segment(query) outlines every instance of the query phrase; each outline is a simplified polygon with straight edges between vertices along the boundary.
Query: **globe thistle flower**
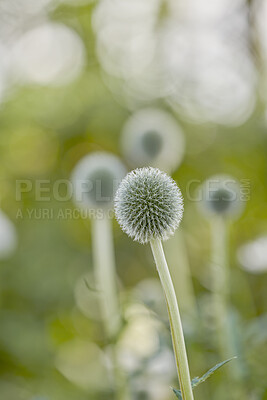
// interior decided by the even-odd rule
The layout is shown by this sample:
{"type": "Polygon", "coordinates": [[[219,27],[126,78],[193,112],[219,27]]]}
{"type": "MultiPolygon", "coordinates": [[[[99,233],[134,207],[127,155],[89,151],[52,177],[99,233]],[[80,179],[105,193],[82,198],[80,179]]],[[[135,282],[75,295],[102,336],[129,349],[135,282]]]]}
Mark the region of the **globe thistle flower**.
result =
{"type": "Polygon", "coordinates": [[[124,156],[131,166],[135,168],[149,166],[156,167],[170,173],[178,167],[182,160],[184,153],[185,144],[183,135],[181,130],[175,119],[169,113],[159,109],[147,108],[138,111],[128,119],[122,130],[121,145],[124,156]]]}
{"type": "MultiPolygon", "coordinates": [[[[210,178],[203,184],[200,190],[201,196],[201,201],[199,205],[200,210],[208,219],[210,225],[211,235],[211,261],[210,270],[213,314],[215,319],[217,343],[218,349],[222,358],[226,353],[233,354],[237,351],[234,345],[235,341],[232,335],[233,329],[228,307],[230,291],[231,271],[229,267],[228,251],[229,235],[228,226],[229,228],[229,220],[236,218],[240,215],[244,207],[240,186],[234,178],[224,175],[218,175],[210,178]]],[[[240,372],[242,367],[241,363],[237,362],[237,366],[233,374],[242,387],[242,381],[240,372]]]]}
{"type": "Polygon", "coordinates": [[[14,225],[13,224],[5,214],[0,210],[0,261],[9,257],[15,252],[17,245],[17,233],[14,225]]]}
{"type": "Polygon", "coordinates": [[[131,238],[142,243],[146,243],[150,242],[151,248],[164,292],[168,309],[174,350],[175,355],[180,386],[183,400],[193,400],[193,395],[187,356],[180,314],[172,280],[164,253],[161,241],[169,238],[174,232],[180,223],[183,213],[183,200],[180,190],[176,184],[169,176],[157,169],[151,167],[134,170],[123,179],[116,194],[115,201],[115,211],[116,217],[121,227],[131,238]]]}
{"type": "Polygon", "coordinates": [[[115,197],[115,211],[116,217],[123,231],[136,241],[143,244],[147,243],[153,239],[167,240],[173,234],[180,223],[183,213],[183,198],[180,190],[174,181],[166,174],[157,169],[149,167],[135,170],[128,174],[121,183],[115,197]]]}
{"type": "Polygon", "coordinates": [[[113,208],[114,195],[119,184],[122,179],[126,174],[126,170],[120,159],[111,154],[103,152],[99,152],[90,154],[81,159],[75,167],[73,171],[71,179],[73,184],[75,203],[80,207],[88,209],[109,209],[113,208]]]}
{"type": "MultiPolygon", "coordinates": [[[[125,168],[121,162],[116,156],[104,152],[100,153],[89,154],[79,161],[72,174],[72,180],[74,191],[74,200],[77,205],[87,210],[100,210],[104,211],[100,213],[95,212],[95,218],[92,218],[92,252],[94,267],[95,283],[98,293],[99,309],[106,338],[113,341],[117,336],[121,328],[122,320],[120,305],[117,287],[117,278],[115,256],[113,241],[112,219],[109,211],[113,208],[115,192],[121,180],[126,174],[125,168]]],[[[118,398],[127,398],[127,386],[124,378],[124,374],[119,372],[119,367],[116,367],[117,371],[113,374],[114,378],[114,387],[118,398]]],[[[76,288],[76,299],[80,307],[84,310],[84,302],[92,299],[85,299],[80,287],[76,288]]],[[[118,365],[117,355],[115,351],[112,354],[114,365],[118,365]]],[[[90,217],[94,215],[90,213],[90,217]]]]}
{"type": "Polygon", "coordinates": [[[201,196],[201,201],[199,205],[200,210],[207,216],[214,215],[228,217],[238,217],[242,212],[244,207],[244,203],[242,203],[241,195],[240,186],[236,179],[232,177],[224,175],[218,175],[210,178],[203,184],[200,190],[201,196]]]}
{"type": "Polygon", "coordinates": [[[237,257],[240,264],[245,271],[251,273],[256,274],[267,273],[267,235],[264,235],[257,238],[240,246],[237,252],[237,257]]]}
{"type": "Polygon", "coordinates": [[[104,212],[89,213],[92,218],[93,216],[91,225],[92,229],[92,252],[93,258],[95,279],[97,290],[102,294],[99,298],[100,308],[100,312],[103,322],[106,335],[113,338],[119,331],[121,323],[121,318],[119,302],[117,291],[117,280],[113,241],[112,220],[108,211],[113,208],[114,196],[117,186],[126,173],[125,168],[119,159],[114,155],[103,152],[99,152],[88,155],[81,159],[75,167],[71,179],[73,184],[74,194],[74,201],[78,206],[87,210],[100,210],[104,212]]]}
{"type": "MultiPolygon", "coordinates": [[[[182,132],[174,117],[169,113],[160,109],[154,108],[145,108],[134,113],[127,121],[122,131],[121,144],[123,153],[129,164],[134,167],[142,167],[149,166],[156,167],[168,173],[173,172],[181,163],[184,155],[185,145],[184,137],[182,132]]],[[[186,261],[186,249],[183,245],[182,231],[178,231],[176,237],[169,241],[167,245],[169,247],[168,252],[170,255],[174,254],[174,269],[176,277],[175,281],[178,289],[183,288],[183,290],[179,290],[181,310],[190,310],[190,315],[197,315],[194,311],[195,302],[193,298],[194,294],[192,287],[191,271],[189,265],[186,261]],[[177,250],[180,250],[180,257],[184,253],[183,262],[180,268],[176,268],[177,250]]]]}

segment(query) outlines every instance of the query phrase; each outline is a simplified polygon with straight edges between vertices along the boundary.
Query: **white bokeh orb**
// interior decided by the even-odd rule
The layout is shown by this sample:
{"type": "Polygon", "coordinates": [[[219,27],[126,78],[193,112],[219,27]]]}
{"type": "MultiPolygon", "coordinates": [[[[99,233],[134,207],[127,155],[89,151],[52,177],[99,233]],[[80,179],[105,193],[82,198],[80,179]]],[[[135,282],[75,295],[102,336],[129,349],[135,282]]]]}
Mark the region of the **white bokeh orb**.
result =
{"type": "Polygon", "coordinates": [[[244,244],[240,246],[237,252],[237,257],[240,264],[243,269],[248,272],[254,274],[259,274],[267,272],[267,235],[257,238],[244,244]]]}
{"type": "Polygon", "coordinates": [[[145,108],[137,111],[129,117],[122,129],[121,142],[122,153],[129,164],[134,168],[149,166],[158,168],[168,173],[175,171],[180,164],[183,158],[185,149],[185,142],[183,133],[175,118],[168,112],[161,109],[153,108],[145,108]]]}
{"type": "Polygon", "coordinates": [[[76,32],[63,24],[48,22],[27,31],[16,43],[12,50],[12,74],[16,82],[37,84],[40,85],[63,85],[72,81],[80,74],[85,63],[85,52],[83,42],[76,32]]]}
{"type": "Polygon", "coordinates": [[[4,213],[0,209],[0,260],[5,259],[9,257],[15,252],[17,245],[17,240],[18,242],[16,229],[14,225],[4,213]]]}
{"type": "Polygon", "coordinates": [[[195,0],[184,2],[177,0],[152,0],[144,1],[116,0],[111,2],[107,0],[100,0],[97,4],[93,17],[93,27],[96,33],[97,53],[102,68],[109,77],[105,79],[112,91],[132,109],[145,105],[159,99],[163,99],[185,118],[195,123],[211,122],[224,125],[237,126],[243,123],[250,117],[255,105],[256,71],[246,44],[241,38],[246,34],[248,26],[247,9],[244,0],[239,0],[233,4],[228,0],[217,0],[211,3],[207,0],[200,4],[195,0]],[[110,76],[114,77],[115,85],[111,81],[110,76]]]}

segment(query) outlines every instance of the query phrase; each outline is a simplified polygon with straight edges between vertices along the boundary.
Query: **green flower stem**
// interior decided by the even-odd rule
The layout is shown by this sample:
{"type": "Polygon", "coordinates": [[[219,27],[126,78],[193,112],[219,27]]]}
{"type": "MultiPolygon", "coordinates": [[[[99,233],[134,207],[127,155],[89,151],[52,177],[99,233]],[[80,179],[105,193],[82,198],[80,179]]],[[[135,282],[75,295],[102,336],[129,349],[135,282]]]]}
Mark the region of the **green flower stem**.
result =
{"type": "Polygon", "coordinates": [[[174,288],[164,253],[161,240],[159,239],[150,240],[152,251],[166,299],[169,315],[174,351],[176,360],[178,376],[183,400],[194,400],[193,395],[188,362],[184,338],[181,320],[177,301],[174,288]]]}
{"type": "MultiPolygon", "coordinates": [[[[121,311],[119,305],[119,301],[117,293],[115,259],[113,243],[112,225],[112,221],[106,214],[101,218],[97,218],[92,221],[92,234],[93,254],[94,268],[97,287],[99,291],[99,301],[106,334],[109,339],[116,338],[121,327],[121,311]]],[[[118,361],[117,352],[115,346],[111,346],[109,354],[112,360],[113,368],[113,377],[115,385],[116,397],[117,400],[127,400],[131,397],[129,397],[127,381],[125,374],[120,368],[118,361]]]]}
{"type": "Polygon", "coordinates": [[[225,221],[220,217],[215,217],[212,221],[211,225],[212,241],[212,260],[211,271],[212,287],[214,308],[219,349],[222,357],[228,357],[233,355],[231,353],[232,349],[230,343],[231,343],[228,326],[228,317],[227,306],[229,294],[229,266],[227,260],[227,230],[225,221]]]}
{"type": "Polygon", "coordinates": [[[118,361],[118,357],[117,350],[116,346],[110,346],[108,349],[108,353],[112,362],[113,372],[113,380],[116,386],[115,389],[116,396],[116,400],[129,400],[131,399],[130,395],[130,391],[128,385],[128,381],[125,373],[121,368],[118,361]]]}
{"type": "Polygon", "coordinates": [[[111,338],[117,335],[120,328],[121,322],[119,303],[117,292],[115,260],[112,233],[112,220],[108,218],[105,214],[102,218],[95,218],[92,222],[92,233],[93,255],[94,269],[97,288],[101,294],[99,293],[101,312],[107,335],[111,338]]]}
{"type": "MultiPolygon", "coordinates": [[[[235,343],[236,339],[234,336],[232,322],[229,314],[230,292],[230,271],[228,251],[228,223],[221,217],[216,217],[211,221],[212,243],[212,286],[214,310],[216,321],[216,327],[218,342],[218,348],[222,359],[237,355],[237,351],[235,343]]],[[[239,357],[238,357],[232,368],[231,377],[229,374],[228,376],[232,383],[231,399],[247,398],[245,387],[245,380],[242,362],[239,357]]]]}

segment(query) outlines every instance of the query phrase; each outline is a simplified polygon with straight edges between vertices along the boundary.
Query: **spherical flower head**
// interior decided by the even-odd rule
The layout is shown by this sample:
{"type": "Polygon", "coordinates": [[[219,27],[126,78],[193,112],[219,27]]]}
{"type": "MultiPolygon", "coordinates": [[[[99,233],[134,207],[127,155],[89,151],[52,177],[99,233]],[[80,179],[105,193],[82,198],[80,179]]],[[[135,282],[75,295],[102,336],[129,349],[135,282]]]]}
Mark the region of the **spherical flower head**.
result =
{"type": "Polygon", "coordinates": [[[17,235],[16,228],[6,215],[0,209],[0,260],[5,259],[9,257],[15,252],[17,245],[18,240],[17,235]]]}
{"type": "Polygon", "coordinates": [[[129,118],[123,128],[121,140],[122,151],[126,159],[133,168],[150,166],[159,168],[170,174],[178,167],[182,160],[185,146],[183,134],[174,117],[169,112],[154,108],[147,108],[138,111],[129,118]]]}
{"type": "Polygon", "coordinates": [[[200,190],[201,196],[201,202],[199,203],[200,209],[206,216],[214,215],[226,217],[238,217],[243,210],[244,206],[244,202],[241,201],[241,192],[239,183],[233,177],[222,175],[218,175],[212,177],[205,181],[200,190]]]}
{"type": "Polygon", "coordinates": [[[267,273],[267,235],[259,237],[240,246],[237,252],[237,257],[240,264],[243,269],[248,272],[255,274],[267,273]]]}
{"type": "Polygon", "coordinates": [[[123,231],[136,241],[144,244],[154,239],[167,240],[175,231],[179,225],[183,215],[183,198],[180,190],[174,181],[166,174],[158,169],[150,167],[137,169],[128,174],[122,181],[115,196],[115,215],[123,231]]]}
{"type": "Polygon", "coordinates": [[[126,174],[126,170],[119,158],[111,154],[104,152],[96,152],[88,155],[81,159],[75,167],[73,171],[71,179],[73,184],[74,196],[74,201],[79,207],[87,209],[112,209],[114,204],[114,196],[121,180],[126,174]]]}

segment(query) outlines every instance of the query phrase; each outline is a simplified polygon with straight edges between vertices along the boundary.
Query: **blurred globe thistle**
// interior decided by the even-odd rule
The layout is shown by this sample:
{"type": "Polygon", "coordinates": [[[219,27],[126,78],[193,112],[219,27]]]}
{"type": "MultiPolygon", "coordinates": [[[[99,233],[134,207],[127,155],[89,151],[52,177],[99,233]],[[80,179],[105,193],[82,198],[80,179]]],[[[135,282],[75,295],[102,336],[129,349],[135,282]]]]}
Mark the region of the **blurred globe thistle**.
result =
{"type": "Polygon", "coordinates": [[[266,273],[267,271],[267,235],[256,238],[252,241],[251,241],[240,246],[237,252],[238,262],[239,260],[240,264],[245,271],[255,274],[266,273]]]}
{"type": "Polygon", "coordinates": [[[134,303],[126,307],[125,312],[125,318],[127,322],[124,327],[117,343],[118,358],[121,366],[129,375],[135,375],[144,363],[147,360],[151,359],[160,351],[161,343],[161,333],[164,329],[164,327],[151,313],[146,307],[140,304],[134,303]]]}
{"type": "Polygon", "coordinates": [[[88,209],[109,209],[113,208],[113,202],[115,193],[120,182],[126,174],[126,170],[119,158],[111,154],[103,152],[90,154],[81,159],[75,167],[73,171],[71,179],[73,184],[74,196],[75,203],[80,207],[88,209]]]}
{"type": "Polygon", "coordinates": [[[55,357],[55,368],[70,382],[87,391],[106,391],[109,387],[110,384],[108,366],[108,359],[104,351],[99,348],[95,343],[77,338],[71,339],[73,340],[66,341],[57,348],[57,353],[55,357]]]}
{"type": "Polygon", "coordinates": [[[123,179],[116,194],[115,201],[115,211],[116,217],[123,231],[136,241],[144,244],[153,239],[157,239],[166,240],[173,234],[180,223],[183,213],[183,198],[180,190],[174,181],[166,174],[155,168],[149,167],[134,170],[123,179]]]}
{"type": "Polygon", "coordinates": [[[200,190],[201,198],[199,205],[200,210],[201,210],[205,216],[214,215],[229,217],[238,217],[244,209],[244,203],[242,200],[240,185],[237,180],[232,177],[223,175],[218,175],[212,177],[205,181],[200,190]]]}
{"type": "Polygon", "coordinates": [[[15,226],[13,224],[5,214],[0,210],[0,260],[5,259],[9,257],[15,252],[18,242],[17,234],[15,226]]]}
{"type": "Polygon", "coordinates": [[[148,166],[157,167],[169,173],[173,171],[178,167],[182,160],[185,146],[183,134],[176,121],[169,113],[159,109],[148,108],[138,111],[130,117],[123,128],[121,141],[122,151],[129,164],[134,168],[148,166]]]}

